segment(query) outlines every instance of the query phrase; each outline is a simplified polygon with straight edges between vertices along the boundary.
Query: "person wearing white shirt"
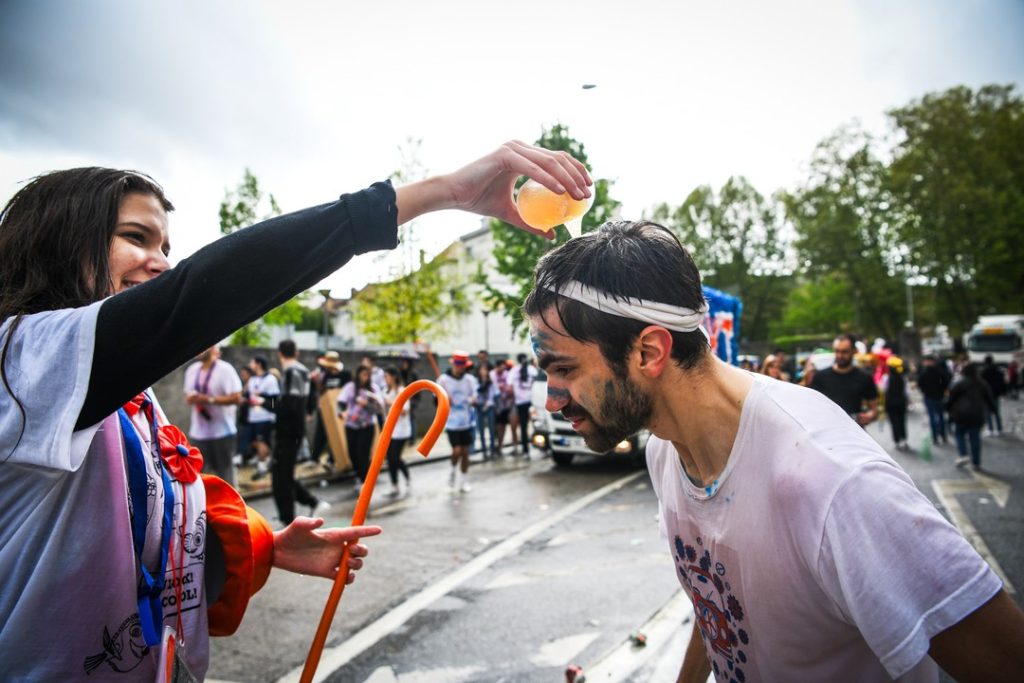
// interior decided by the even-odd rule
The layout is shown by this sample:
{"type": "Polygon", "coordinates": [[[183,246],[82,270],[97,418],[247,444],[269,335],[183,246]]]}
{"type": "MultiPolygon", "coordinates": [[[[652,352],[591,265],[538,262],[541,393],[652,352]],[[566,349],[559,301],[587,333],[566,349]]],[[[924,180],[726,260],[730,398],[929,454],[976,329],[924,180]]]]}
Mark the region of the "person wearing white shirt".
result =
{"type": "Polygon", "coordinates": [[[678,679],[681,683],[704,682],[712,673],[718,681],[907,681],[935,683],[939,665],[957,680],[1020,681],[1024,672],[1024,614],[1007,594],[999,578],[889,455],[833,402],[816,391],[753,374],[722,362],[711,351],[703,323],[707,312],[700,274],[673,232],[652,222],[614,221],[548,252],[536,266],[534,287],[523,304],[540,367],[547,372],[547,410],[561,412],[594,451],[603,452],[642,427],[652,430],[646,456],[675,573],[695,607],[695,624],[678,679]]]}
{"type": "Polygon", "coordinates": [[[446,425],[446,431],[452,450],[449,486],[464,493],[472,490],[468,479],[469,461],[469,451],[473,441],[474,409],[478,399],[478,384],[476,378],[468,371],[470,364],[468,353],[464,351],[455,351],[450,359],[451,365],[450,370],[437,378],[437,382],[448,394],[450,408],[446,425]]]}
{"type": "MultiPolygon", "coordinates": [[[[509,373],[512,383],[514,396],[516,416],[519,432],[519,438],[522,448],[522,454],[529,456],[529,443],[530,412],[533,397],[532,388],[538,374],[537,369],[530,363],[529,358],[524,352],[517,355],[517,366],[509,373]]],[[[516,431],[513,425],[513,442],[515,443],[516,431]]],[[[521,451],[517,445],[513,452],[517,454],[521,451]]]]}
{"type": "Polygon", "coordinates": [[[267,476],[270,471],[269,465],[275,419],[275,413],[269,409],[280,395],[280,386],[276,377],[270,372],[268,360],[262,356],[255,356],[250,360],[249,367],[253,374],[246,388],[249,396],[249,416],[250,434],[257,459],[257,469],[252,478],[256,480],[267,476]]]}
{"type": "Polygon", "coordinates": [[[191,407],[189,435],[192,442],[204,456],[204,469],[227,481],[233,487],[237,487],[236,473],[233,458],[236,451],[237,426],[236,422],[237,406],[241,398],[242,384],[237,372],[230,364],[220,359],[220,350],[218,346],[211,346],[200,355],[198,360],[186,369],[184,381],[185,402],[191,407]]]}
{"type": "MultiPolygon", "coordinates": [[[[391,487],[389,494],[393,496],[399,496],[402,492],[399,483],[399,472],[405,481],[405,496],[411,495],[411,481],[409,468],[402,458],[402,453],[413,435],[411,417],[411,401],[407,400],[402,406],[401,411],[393,429],[386,456],[391,487]]],[[[398,368],[390,366],[384,369],[387,388],[384,395],[385,403],[385,412],[390,413],[399,396],[406,386],[402,379],[401,374],[398,368]]]]}
{"type": "Polygon", "coordinates": [[[169,424],[149,386],[218,341],[335,272],[356,255],[397,246],[399,225],[427,212],[455,208],[490,215],[542,236],[519,219],[511,195],[519,174],[527,173],[556,192],[569,191],[577,200],[590,195],[585,167],[559,154],[512,141],[462,169],[397,188],[385,181],[316,206],[263,221],[209,244],[170,268],[170,204],[159,184],[137,171],[84,167],[46,173],[26,182],[0,211],[0,670],[3,681],[150,682],[173,664],[181,680],[205,679],[211,635],[229,635],[237,628],[251,596],[265,583],[272,567],[336,581],[352,581],[368,550],[358,540],[380,532],[380,527],[327,527],[322,518],[299,517],[277,532],[229,486],[200,472],[202,458],[179,427],[169,424]],[[212,576],[227,577],[214,596],[206,592],[206,567],[212,576]],[[349,563],[339,566],[345,546],[351,550],[349,563]]]}

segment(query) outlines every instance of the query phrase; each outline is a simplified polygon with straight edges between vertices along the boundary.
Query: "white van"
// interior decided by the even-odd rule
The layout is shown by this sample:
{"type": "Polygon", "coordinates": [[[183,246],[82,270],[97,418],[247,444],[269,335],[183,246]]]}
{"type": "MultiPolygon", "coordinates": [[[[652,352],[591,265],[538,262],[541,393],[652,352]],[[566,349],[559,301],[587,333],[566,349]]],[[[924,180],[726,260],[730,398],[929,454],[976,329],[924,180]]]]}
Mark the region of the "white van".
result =
{"type": "Polygon", "coordinates": [[[977,322],[965,336],[965,343],[970,361],[979,363],[984,361],[985,357],[991,355],[997,365],[1005,366],[1014,361],[1020,366],[1024,361],[1024,315],[1016,314],[1008,315],[990,315],[980,316],[977,322]]]}

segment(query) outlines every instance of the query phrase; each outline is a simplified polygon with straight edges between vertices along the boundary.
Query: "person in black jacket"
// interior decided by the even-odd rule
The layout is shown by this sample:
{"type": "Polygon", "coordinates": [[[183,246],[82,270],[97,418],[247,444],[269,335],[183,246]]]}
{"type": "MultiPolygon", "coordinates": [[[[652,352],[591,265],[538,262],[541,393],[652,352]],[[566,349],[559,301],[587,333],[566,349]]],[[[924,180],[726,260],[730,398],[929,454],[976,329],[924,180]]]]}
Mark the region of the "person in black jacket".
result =
{"type": "Polygon", "coordinates": [[[980,373],[981,379],[988,385],[992,398],[992,408],[986,415],[986,421],[989,435],[1002,435],[1003,430],[1000,409],[1000,397],[1007,393],[1007,383],[1002,368],[996,365],[992,355],[987,355],[980,373]]]}
{"type": "Polygon", "coordinates": [[[988,385],[979,378],[977,364],[968,362],[961,371],[961,375],[951,386],[947,405],[950,416],[950,420],[953,424],[959,456],[955,464],[961,468],[970,462],[974,470],[981,470],[981,428],[985,421],[986,411],[994,409],[994,403],[988,385]],[[966,456],[970,446],[970,458],[966,456]]]}
{"type": "Polygon", "coordinates": [[[944,363],[938,362],[934,355],[926,355],[923,360],[923,366],[918,375],[917,380],[918,387],[922,393],[929,421],[933,443],[938,445],[940,438],[943,444],[948,443],[947,428],[945,413],[945,398],[951,382],[950,374],[944,363]]]}
{"type": "Polygon", "coordinates": [[[897,356],[893,355],[887,360],[888,372],[884,377],[885,411],[890,423],[895,444],[898,450],[906,450],[908,446],[907,442],[906,417],[908,406],[908,389],[903,360],[897,356]]]}
{"type": "Polygon", "coordinates": [[[283,524],[289,524],[295,518],[295,502],[309,506],[312,518],[322,516],[331,508],[330,504],[313,496],[303,484],[295,479],[296,458],[303,439],[306,435],[307,406],[310,392],[309,370],[297,360],[297,345],[292,339],[285,339],[278,345],[278,355],[282,370],[281,394],[277,401],[275,426],[274,457],[272,468],[272,490],[279,517],[283,524]]]}

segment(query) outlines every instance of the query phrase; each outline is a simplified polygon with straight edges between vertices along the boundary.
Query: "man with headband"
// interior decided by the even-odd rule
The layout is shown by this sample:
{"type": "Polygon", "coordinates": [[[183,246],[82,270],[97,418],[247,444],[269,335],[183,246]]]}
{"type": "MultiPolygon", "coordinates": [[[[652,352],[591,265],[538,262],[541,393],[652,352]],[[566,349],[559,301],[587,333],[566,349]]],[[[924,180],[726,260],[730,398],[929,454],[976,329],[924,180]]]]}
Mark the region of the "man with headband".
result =
{"type": "Polygon", "coordinates": [[[646,457],[678,578],[695,605],[696,624],[678,680],[703,682],[712,671],[719,681],[938,681],[936,662],[957,679],[1019,680],[1024,667],[1024,615],[1002,588],[1001,581],[963,537],[936,510],[898,465],[831,401],[815,391],[758,376],[723,363],[710,352],[703,321],[706,310],[699,273],[688,253],[668,230],[651,222],[612,222],[549,253],[537,265],[534,288],[524,307],[541,367],[548,373],[547,410],[561,412],[594,450],[603,451],[642,427],[652,430],[646,457]]]}

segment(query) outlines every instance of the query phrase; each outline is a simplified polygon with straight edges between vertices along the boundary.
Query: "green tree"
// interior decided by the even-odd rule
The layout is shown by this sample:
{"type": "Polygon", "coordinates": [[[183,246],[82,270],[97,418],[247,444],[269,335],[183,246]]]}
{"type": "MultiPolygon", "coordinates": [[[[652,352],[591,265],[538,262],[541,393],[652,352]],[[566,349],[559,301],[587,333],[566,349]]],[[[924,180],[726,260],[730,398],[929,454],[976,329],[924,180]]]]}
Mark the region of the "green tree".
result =
{"type": "Polygon", "coordinates": [[[354,319],[360,331],[376,344],[393,344],[415,342],[421,339],[439,340],[447,336],[447,322],[469,311],[469,301],[466,289],[452,274],[456,260],[450,253],[454,246],[429,261],[424,251],[419,251],[418,269],[389,282],[371,284],[357,294],[352,303],[354,319]]]}
{"type": "Polygon", "coordinates": [[[717,194],[707,185],[696,187],[676,209],[665,202],[655,207],[651,218],[674,231],[689,251],[707,284],[740,297],[744,305],[740,328],[744,339],[764,340],[768,338],[769,322],[781,316],[790,286],[792,265],[786,262],[787,239],[782,221],[774,203],[759,193],[745,177],[730,177],[717,194]]]}
{"type": "MultiPolygon", "coordinates": [[[[899,219],[894,212],[892,199],[886,188],[887,170],[874,151],[874,140],[855,128],[842,128],[818,145],[811,161],[809,178],[803,186],[790,193],[779,194],[798,235],[796,247],[802,273],[810,284],[810,292],[830,293],[826,278],[842,278],[848,283],[853,311],[853,329],[858,332],[881,335],[888,339],[895,339],[904,321],[904,293],[907,274],[904,251],[898,241],[895,225],[899,219]]],[[[798,319],[805,316],[792,311],[789,316],[798,319]]],[[[800,300],[791,300],[790,305],[798,305],[800,300]]]]}
{"type": "MultiPolygon", "coordinates": [[[[257,177],[246,167],[241,183],[233,190],[225,190],[225,196],[220,205],[219,214],[219,227],[222,234],[227,235],[252,224],[282,214],[281,210],[272,194],[268,194],[265,202],[257,177]]],[[[303,303],[310,293],[303,293],[268,312],[262,318],[244,326],[233,333],[230,340],[231,345],[246,346],[263,346],[269,341],[268,326],[294,324],[301,321],[305,307],[303,303]]]]}
{"type": "MultiPolygon", "coordinates": [[[[353,317],[358,329],[375,344],[393,344],[415,342],[422,338],[437,340],[447,336],[448,322],[469,311],[469,296],[466,291],[466,282],[459,276],[454,244],[432,260],[428,259],[424,251],[416,248],[415,220],[399,227],[400,252],[398,265],[392,268],[393,278],[389,281],[371,284],[357,294],[352,303],[353,317]]],[[[403,184],[425,178],[428,170],[419,162],[420,140],[409,138],[399,149],[402,159],[401,167],[390,176],[403,184]]],[[[392,257],[385,255],[380,262],[392,257]]]]}
{"type": "MultiPolygon", "coordinates": [[[[525,336],[526,328],[521,309],[521,305],[532,288],[534,266],[545,253],[568,240],[568,231],[556,228],[556,240],[550,241],[527,233],[499,220],[491,219],[490,226],[494,241],[494,255],[497,273],[509,280],[509,287],[494,286],[481,268],[474,280],[484,288],[484,299],[490,310],[499,311],[510,319],[514,333],[525,336]]],[[[611,182],[605,179],[594,179],[594,203],[582,220],[582,232],[590,232],[614,217],[621,203],[609,197],[611,182]]],[[[556,124],[549,129],[544,129],[535,144],[546,149],[567,152],[590,169],[584,145],[570,136],[568,126],[556,124]]],[[[526,181],[525,177],[517,181],[517,188],[526,181]]]]}
{"type": "Polygon", "coordinates": [[[901,239],[907,250],[910,266],[918,281],[935,291],[935,315],[955,328],[967,329],[980,313],[1024,311],[1024,148],[1024,102],[1013,86],[987,85],[975,91],[963,86],[932,94],[887,112],[899,136],[890,167],[890,187],[903,219],[899,225],[901,239]]]}
{"type": "Polygon", "coordinates": [[[836,273],[825,273],[813,283],[804,283],[792,289],[788,295],[786,307],[782,318],[771,326],[772,338],[778,340],[782,335],[799,336],[833,336],[838,333],[851,331],[851,321],[855,319],[854,298],[848,279],[836,273]]]}

